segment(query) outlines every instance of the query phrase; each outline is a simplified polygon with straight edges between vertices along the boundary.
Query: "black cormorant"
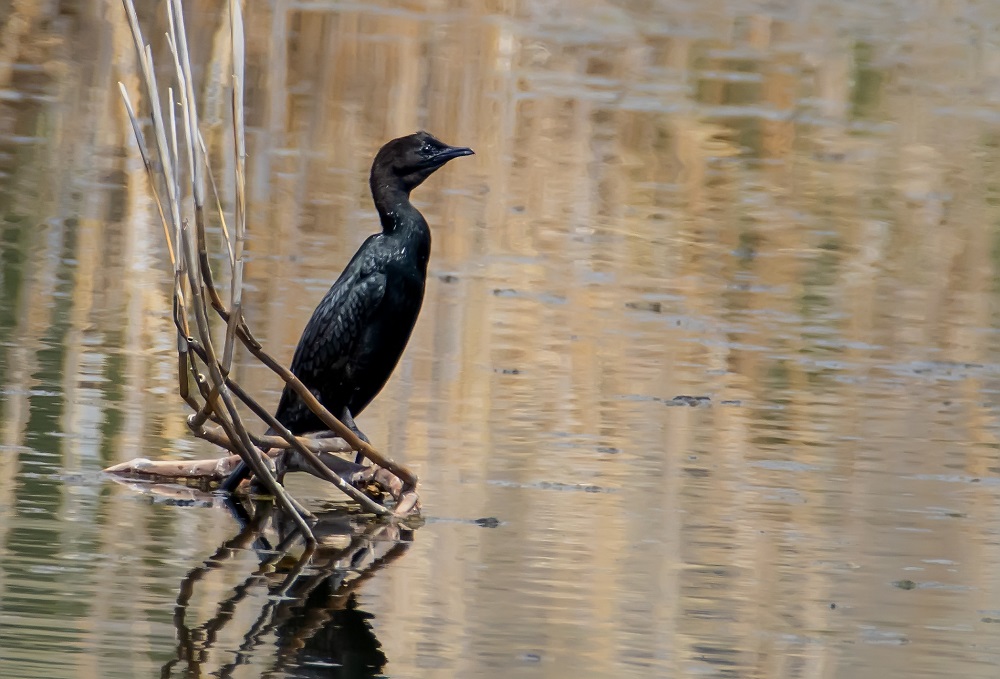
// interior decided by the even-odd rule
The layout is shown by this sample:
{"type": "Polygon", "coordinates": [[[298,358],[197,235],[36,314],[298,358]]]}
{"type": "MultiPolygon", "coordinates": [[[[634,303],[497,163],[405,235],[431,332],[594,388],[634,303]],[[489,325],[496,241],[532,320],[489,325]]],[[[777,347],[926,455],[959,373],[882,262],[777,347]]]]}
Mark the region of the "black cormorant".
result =
{"type": "MultiPolygon", "coordinates": [[[[367,443],[367,437],[357,428],[353,418],[360,413],[383,387],[402,354],[422,305],[432,235],[426,221],[409,200],[410,192],[451,159],[473,154],[471,148],[449,146],[423,131],[387,142],[375,156],[370,175],[370,187],[383,230],[367,238],[319,304],[302,332],[290,369],[328,410],[367,443]]],[[[274,417],[296,435],[328,429],[286,384],[274,417]]],[[[223,490],[233,490],[250,472],[243,462],[223,483],[223,490]]]]}

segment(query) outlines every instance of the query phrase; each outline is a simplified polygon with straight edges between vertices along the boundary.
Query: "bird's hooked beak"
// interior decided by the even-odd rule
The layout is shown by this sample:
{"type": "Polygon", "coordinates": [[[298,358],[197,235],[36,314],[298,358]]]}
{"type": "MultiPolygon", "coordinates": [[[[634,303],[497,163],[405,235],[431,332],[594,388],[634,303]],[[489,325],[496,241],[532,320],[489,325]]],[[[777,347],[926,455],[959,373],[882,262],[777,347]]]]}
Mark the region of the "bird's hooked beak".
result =
{"type": "Polygon", "coordinates": [[[443,164],[452,159],[463,156],[474,155],[474,151],[470,148],[444,145],[441,149],[436,152],[433,157],[433,161],[437,164],[443,164]]]}

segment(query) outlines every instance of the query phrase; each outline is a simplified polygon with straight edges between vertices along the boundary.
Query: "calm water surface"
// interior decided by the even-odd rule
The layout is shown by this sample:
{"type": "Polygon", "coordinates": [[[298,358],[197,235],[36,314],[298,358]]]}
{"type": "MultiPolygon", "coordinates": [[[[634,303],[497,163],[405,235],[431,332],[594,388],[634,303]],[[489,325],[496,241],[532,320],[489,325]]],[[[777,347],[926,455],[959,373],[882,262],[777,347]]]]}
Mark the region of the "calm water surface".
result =
{"type": "MultiPolygon", "coordinates": [[[[248,3],[250,176],[249,319],[266,346],[286,361],[313,306],[376,222],[367,192],[366,167],[383,140],[422,128],[479,153],[436,174],[415,196],[435,230],[430,282],[420,322],[394,378],[358,422],[377,445],[410,464],[422,479],[423,526],[390,530],[350,516],[333,490],[309,478],[289,481],[295,493],[323,515],[324,548],[310,563],[264,563],[285,529],[279,519],[260,536],[246,530],[222,501],[115,483],[99,470],[129,458],[198,458],[218,453],[187,434],[175,381],[162,236],[114,85],[120,80],[137,93],[134,54],[118,2],[85,0],[73,3],[6,3],[0,12],[0,677],[19,679],[171,677],[361,677],[994,677],[1000,658],[999,271],[1000,263],[1000,4],[979,2],[705,1],[290,2],[248,3]]],[[[233,172],[224,152],[228,23],[215,2],[192,0],[187,7],[207,136],[223,183],[233,172]]],[[[243,355],[237,376],[268,403],[276,402],[280,383],[243,355]]],[[[142,17],[147,36],[162,36],[166,20],[150,11],[142,17]]]]}

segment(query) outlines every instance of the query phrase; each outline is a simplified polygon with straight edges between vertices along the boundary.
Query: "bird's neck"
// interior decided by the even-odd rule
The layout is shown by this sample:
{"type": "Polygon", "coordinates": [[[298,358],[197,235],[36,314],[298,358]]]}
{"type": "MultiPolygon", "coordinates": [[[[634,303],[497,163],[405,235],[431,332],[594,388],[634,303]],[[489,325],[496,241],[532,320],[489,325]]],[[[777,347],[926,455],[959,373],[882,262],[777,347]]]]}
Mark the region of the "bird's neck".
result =
{"type": "Polygon", "coordinates": [[[374,203],[379,214],[382,227],[384,233],[395,233],[413,231],[426,231],[428,227],[422,215],[410,201],[409,192],[401,182],[383,181],[372,180],[371,187],[374,203]]]}

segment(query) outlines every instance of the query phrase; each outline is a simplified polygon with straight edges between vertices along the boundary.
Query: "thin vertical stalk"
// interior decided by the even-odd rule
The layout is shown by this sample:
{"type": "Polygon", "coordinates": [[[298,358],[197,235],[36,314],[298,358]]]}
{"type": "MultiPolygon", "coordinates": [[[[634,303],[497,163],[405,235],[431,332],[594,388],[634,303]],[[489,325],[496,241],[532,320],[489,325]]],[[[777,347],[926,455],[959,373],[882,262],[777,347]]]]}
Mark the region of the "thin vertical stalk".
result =
{"type": "Polygon", "coordinates": [[[243,87],[244,83],[244,41],[242,13],[239,0],[230,0],[229,5],[230,21],[232,36],[232,62],[234,70],[232,96],[233,133],[234,147],[236,200],[232,250],[234,267],[231,282],[230,309],[223,355],[223,370],[228,373],[232,364],[237,328],[242,319],[243,255],[246,228],[245,207],[245,170],[246,154],[245,143],[243,87]]]}

